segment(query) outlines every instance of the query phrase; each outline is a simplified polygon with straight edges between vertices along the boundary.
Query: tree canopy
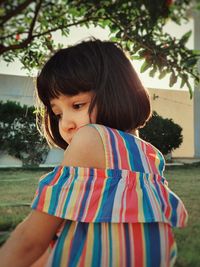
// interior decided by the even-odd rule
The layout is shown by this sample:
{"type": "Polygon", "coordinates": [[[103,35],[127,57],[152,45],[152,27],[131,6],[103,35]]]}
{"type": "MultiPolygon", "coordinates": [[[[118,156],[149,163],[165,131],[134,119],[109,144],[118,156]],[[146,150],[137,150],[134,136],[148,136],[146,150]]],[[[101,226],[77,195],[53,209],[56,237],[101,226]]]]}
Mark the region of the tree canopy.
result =
{"type": "Polygon", "coordinates": [[[43,0],[0,0],[0,55],[6,62],[11,62],[18,58],[26,69],[30,70],[36,67],[39,68],[51,53],[63,46],[63,44],[57,44],[51,34],[59,30],[63,36],[68,36],[72,26],[98,26],[110,29],[110,39],[121,44],[124,49],[128,50],[132,59],[144,59],[140,72],[148,71],[151,78],[157,73],[161,80],[166,74],[170,74],[169,86],[173,86],[179,77],[181,81],[180,87],[187,85],[192,95],[192,89],[188,78],[194,78],[196,82],[199,82],[199,77],[197,69],[197,62],[200,55],[199,51],[190,50],[185,46],[192,32],[185,33],[180,39],[173,37],[164,31],[164,27],[169,19],[179,24],[188,19],[188,10],[194,8],[197,10],[200,1],[180,0],[134,0],[43,0]]]}

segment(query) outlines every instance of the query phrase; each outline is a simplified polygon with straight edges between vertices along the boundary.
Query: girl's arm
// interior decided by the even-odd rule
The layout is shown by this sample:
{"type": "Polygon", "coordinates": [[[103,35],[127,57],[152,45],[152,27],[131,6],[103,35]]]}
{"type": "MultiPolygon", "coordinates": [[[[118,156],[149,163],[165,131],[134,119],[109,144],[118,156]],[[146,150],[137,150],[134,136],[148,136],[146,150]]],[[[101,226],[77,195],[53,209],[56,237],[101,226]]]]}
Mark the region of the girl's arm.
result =
{"type": "Polygon", "coordinates": [[[34,262],[30,267],[42,267],[46,266],[46,264],[50,255],[50,250],[48,247],[46,250],[39,259],[34,262]]]}
{"type": "Polygon", "coordinates": [[[10,237],[4,245],[0,250],[0,262],[1,267],[15,266],[16,267],[28,267],[40,257],[44,253],[48,246],[50,242],[53,238],[57,230],[63,221],[63,219],[53,216],[37,211],[32,211],[28,217],[21,223],[20,223],[12,233],[10,237]]]}

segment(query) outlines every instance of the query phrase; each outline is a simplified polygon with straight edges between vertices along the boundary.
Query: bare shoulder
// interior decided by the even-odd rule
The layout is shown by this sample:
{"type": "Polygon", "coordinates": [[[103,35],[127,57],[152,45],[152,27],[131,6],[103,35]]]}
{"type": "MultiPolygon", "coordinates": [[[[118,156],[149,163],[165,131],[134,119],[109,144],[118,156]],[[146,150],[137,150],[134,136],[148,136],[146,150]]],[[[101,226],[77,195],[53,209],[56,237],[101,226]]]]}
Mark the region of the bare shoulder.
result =
{"type": "Polygon", "coordinates": [[[105,156],[104,147],[100,136],[97,130],[93,127],[86,125],[78,130],[74,136],[73,139],[71,143],[66,150],[64,154],[64,159],[62,165],[67,166],[89,167],[98,168],[105,168],[105,156]]]}

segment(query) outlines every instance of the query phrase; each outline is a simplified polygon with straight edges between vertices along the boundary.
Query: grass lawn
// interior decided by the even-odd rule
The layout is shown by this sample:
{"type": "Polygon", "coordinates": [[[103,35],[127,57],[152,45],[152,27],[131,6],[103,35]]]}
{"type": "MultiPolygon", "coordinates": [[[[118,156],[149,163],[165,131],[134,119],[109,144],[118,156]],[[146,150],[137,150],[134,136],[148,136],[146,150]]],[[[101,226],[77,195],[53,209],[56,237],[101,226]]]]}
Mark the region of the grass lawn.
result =
{"type": "Polygon", "coordinates": [[[200,267],[200,164],[192,167],[187,167],[172,169],[167,170],[165,176],[169,182],[169,186],[172,190],[178,194],[178,195],[183,201],[189,214],[188,227],[181,229],[175,229],[175,234],[178,247],[178,258],[176,266],[179,267],[200,267]]]}
{"type": "Polygon", "coordinates": [[[0,169],[0,232],[14,227],[18,223],[29,213],[30,209],[30,204],[33,198],[35,191],[37,187],[38,180],[41,175],[44,174],[44,170],[32,170],[8,169],[6,170],[0,169]]]}
{"type": "MultiPolygon", "coordinates": [[[[169,187],[181,197],[189,213],[189,217],[188,226],[183,229],[175,229],[175,234],[178,247],[178,257],[175,267],[200,267],[200,165],[192,165],[194,166],[173,167],[167,169],[165,175],[169,183],[169,187]]],[[[24,218],[30,212],[29,204],[33,198],[39,177],[49,170],[30,170],[10,169],[6,170],[0,169],[0,243],[6,238],[6,233],[24,218]]]]}

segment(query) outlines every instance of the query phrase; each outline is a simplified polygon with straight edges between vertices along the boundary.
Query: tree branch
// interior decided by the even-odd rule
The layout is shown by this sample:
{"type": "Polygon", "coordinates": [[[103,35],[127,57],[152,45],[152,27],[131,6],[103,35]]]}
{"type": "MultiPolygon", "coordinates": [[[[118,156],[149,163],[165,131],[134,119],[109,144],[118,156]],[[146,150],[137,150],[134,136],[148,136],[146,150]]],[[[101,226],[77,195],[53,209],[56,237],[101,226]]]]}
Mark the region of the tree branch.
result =
{"type": "Polygon", "coordinates": [[[44,0],[40,0],[35,9],[35,13],[32,21],[30,25],[30,27],[27,39],[31,39],[32,37],[33,30],[36,22],[39,11],[40,11],[41,5],[43,1],[44,0]]]}
{"type": "Polygon", "coordinates": [[[2,25],[6,22],[11,18],[22,12],[30,3],[35,2],[32,0],[27,0],[23,3],[18,5],[15,9],[11,10],[11,11],[1,18],[1,23],[2,25]]]}
{"type": "Polygon", "coordinates": [[[12,33],[8,35],[4,36],[0,36],[0,40],[4,40],[12,37],[17,34],[15,33],[17,32],[13,33],[12,33]]]}
{"type": "MultiPolygon", "coordinates": [[[[36,22],[37,16],[41,7],[42,1],[44,0],[40,0],[37,6],[36,7],[34,16],[32,22],[31,22],[29,30],[27,32],[23,32],[23,34],[27,34],[29,39],[30,35],[31,36],[36,22]]],[[[1,35],[0,40],[4,40],[12,37],[17,34],[15,33],[17,32],[14,32],[10,34],[5,36],[2,36],[1,35]]]]}
{"type": "MultiPolygon", "coordinates": [[[[44,32],[33,35],[30,27],[29,33],[27,38],[20,43],[11,45],[9,46],[5,46],[0,44],[0,55],[1,55],[6,52],[12,50],[22,49],[26,47],[27,47],[28,44],[31,43],[32,40],[41,36],[43,36],[61,29],[73,26],[80,25],[84,23],[93,20],[91,21],[99,20],[99,18],[91,18],[84,19],[80,21],[73,23],[65,25],[60,25],[52,29],[50,29],[44,32]]],[[[34,27],[36,21],[36,17],[38,16],[34,16],[35,19],[32,22],[32,27],[34,27]]],[[[41,1],[42,3],[42,0],[41,1]]]]}

